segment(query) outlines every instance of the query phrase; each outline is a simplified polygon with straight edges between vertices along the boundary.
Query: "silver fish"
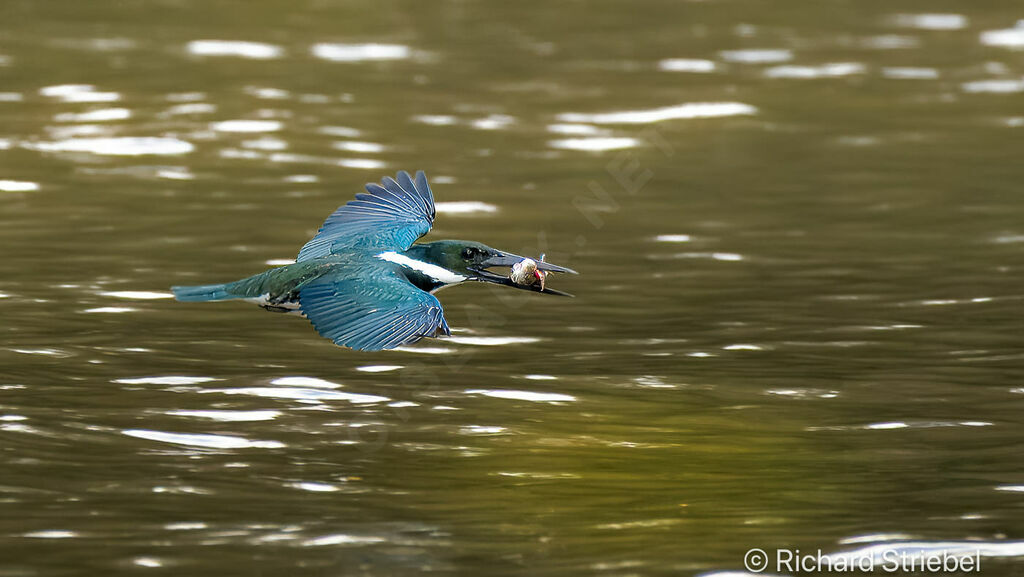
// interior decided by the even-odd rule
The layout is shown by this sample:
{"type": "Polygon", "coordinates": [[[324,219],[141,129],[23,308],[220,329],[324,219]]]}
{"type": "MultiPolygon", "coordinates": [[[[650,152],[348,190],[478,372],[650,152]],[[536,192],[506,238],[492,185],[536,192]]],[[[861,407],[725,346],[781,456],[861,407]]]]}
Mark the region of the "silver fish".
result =
{"type": "MultiPolygon", "coordinates": [[[[538,269],[536,261],[529,258],[524,258],[523,260],[513,265],[509,275],[510,280],[518,285],[525,286],[538,285],[542,292],[545,288],[547,272],[538,269]]],[[[542,263],[545,259],[543,254],[538,258],[542,263]]]]}

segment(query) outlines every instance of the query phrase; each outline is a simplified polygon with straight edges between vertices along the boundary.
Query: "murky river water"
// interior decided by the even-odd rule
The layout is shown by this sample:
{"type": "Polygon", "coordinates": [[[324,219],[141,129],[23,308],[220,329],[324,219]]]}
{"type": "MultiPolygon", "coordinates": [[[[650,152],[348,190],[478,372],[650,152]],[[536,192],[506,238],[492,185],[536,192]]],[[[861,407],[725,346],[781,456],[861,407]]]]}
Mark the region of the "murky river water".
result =
{"type": "Polygon", "coordinates": [[[1024,566],[1024,312],[1024,5],[978,2],[525,2],[92,2],[7,0],[0,8],[0,475],[0,576],[141,574],[200,575],[690,575],[740,571],[750,547],[863,554],[871,547],[982,550],[983,574],[1019,574],[1024,566]],[[467,285],[440,294],[455,335],[386,354],[353,353],[318,337],[306,321],[235,303],[186,304],[167,299],[169,285],[230,281],[292,258],[326,216],[368,182],[401,169],[426,169],[440,204],[433,238],[466,238],[575,267],[582,275],[549,280],[575,300],[467,285]]]}

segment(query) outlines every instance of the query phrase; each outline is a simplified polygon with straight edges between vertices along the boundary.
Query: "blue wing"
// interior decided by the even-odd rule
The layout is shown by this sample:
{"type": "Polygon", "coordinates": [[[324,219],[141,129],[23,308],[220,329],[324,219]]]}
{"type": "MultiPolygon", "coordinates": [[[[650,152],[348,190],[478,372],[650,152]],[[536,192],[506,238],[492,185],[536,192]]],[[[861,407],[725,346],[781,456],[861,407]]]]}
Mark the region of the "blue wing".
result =
{"type": "Polygon", "coordinates": [[[405,251],[417,239],[427,233],[431,228],[435,215],[434,199],[425,175],[422,171],[416,173],[415,182],[406,171],[399,171],[394,179],[385,176],[380,185],[372,183],[366,185],[367,193],[357,193],[356,199],[342,206],[326,219],[316,236],[301,249],[296,260],[301,261],[330,255],[348,247],[357,246],[379,248],[383,250],[405,251]]]}
{"type": "Polygon", "coordinates": [[[364,279],[350,279],[313,283],[302,288],[299,296],[301,311],[312,323],[318,333],[339,345],[357,350],[374,351],[393,348],[435,335],[439,331],[450,336],[450,331],[440,303],[435,297],[388,271],[383,274],[376,274],[364,279]]]}

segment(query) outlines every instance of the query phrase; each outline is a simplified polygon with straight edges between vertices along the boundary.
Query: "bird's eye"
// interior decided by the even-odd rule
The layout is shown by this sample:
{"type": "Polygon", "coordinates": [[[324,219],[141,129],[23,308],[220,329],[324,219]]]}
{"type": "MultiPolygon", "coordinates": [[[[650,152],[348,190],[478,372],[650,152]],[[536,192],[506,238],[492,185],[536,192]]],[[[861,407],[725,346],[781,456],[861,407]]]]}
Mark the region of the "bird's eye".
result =
{"type": "Polygon", "coordinates": [[[468,260],[474,258],[477,253],[477,249],[472,247],[467,247],[462,250],[462,257],[468,260]]]}

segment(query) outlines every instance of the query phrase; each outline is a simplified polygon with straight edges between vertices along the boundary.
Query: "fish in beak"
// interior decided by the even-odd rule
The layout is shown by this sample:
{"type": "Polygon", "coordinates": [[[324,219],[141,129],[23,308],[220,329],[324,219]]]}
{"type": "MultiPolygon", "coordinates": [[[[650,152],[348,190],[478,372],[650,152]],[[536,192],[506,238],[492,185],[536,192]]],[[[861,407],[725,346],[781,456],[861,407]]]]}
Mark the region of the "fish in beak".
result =
{"type": "MultiPolygon", "coordinates": [[[[539,284],[541,291],[545,288],[546,277],[548,273],[540,270],[534,260],[526,257],[525,259],[513,265],[509,274],[509,278],[518,285],[528,285],[539,284]]],[[[542,254],[539,260],[543,261],[544,257],[542,254]]]]}
{"type": "Polygon", "coordinates": [[[511,253],[498,252],[484,260],[472,271],[477,275],[475,280],[508,286],[529,291],[570,297],[575,295],[546,287],[546,275],[551,272],[577,274],[574,270],[549,263],[543,260],[543,254],[538,261],[511,253]],[[504,276],[485,270],[494,267],[510,267],[510,273],[504,276]]]}

